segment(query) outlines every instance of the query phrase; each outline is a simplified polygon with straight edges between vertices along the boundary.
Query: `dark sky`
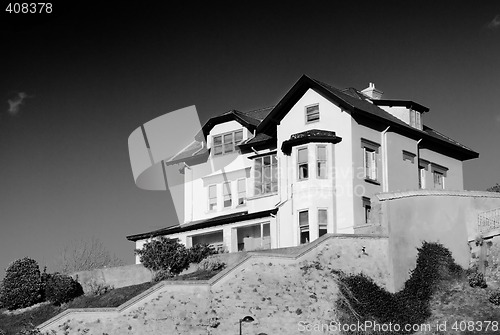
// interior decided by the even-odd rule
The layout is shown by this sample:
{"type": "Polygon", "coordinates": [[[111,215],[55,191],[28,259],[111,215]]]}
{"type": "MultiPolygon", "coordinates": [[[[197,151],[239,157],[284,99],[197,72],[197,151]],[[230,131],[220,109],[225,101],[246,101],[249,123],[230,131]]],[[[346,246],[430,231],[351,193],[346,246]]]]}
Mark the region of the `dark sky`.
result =
{"type": "Polygon", "coordinates": [[[79,2],[53,3],[52,14],[17,14],[4,12],[7,2],[2,2],[0,68],[0,278],[11,261],[26,256],[34,258],[50,269],[61,248],[76,239],[97,237],[127,263],[133,263],[133,243],[126,240],[124,236],[176,224],[176,215],[168,192],[141,191],[134,184],[128,156],[127,139],[131,132],[145,122],[170,111],[196,104],[201,122],[230,109],[247,110],[275,104],[303,73],[341,88],[351,86],[362,89],[372,82],[390,98],[413,100],[430,108],[424,119],[425,123],[479,152],[481,158],[465,163],[464,177],[466,189],[483,190],[499,181],[500,101],[500,2],[492,1],[330,1],[307,1],[299,3],[219,2],[129,3],[79,2]]]}

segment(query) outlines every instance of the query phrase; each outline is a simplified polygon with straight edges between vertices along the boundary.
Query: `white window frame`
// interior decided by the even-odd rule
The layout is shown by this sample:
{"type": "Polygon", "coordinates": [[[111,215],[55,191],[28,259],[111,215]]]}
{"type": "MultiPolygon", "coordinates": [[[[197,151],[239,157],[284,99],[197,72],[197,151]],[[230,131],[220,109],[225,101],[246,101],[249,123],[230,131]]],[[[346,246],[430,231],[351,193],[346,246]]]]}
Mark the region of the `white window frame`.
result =
{"type": "Polygon", "coordinates": [[[236,146],[243,141],[243,129],[239,129],[234,131],[228,132],[222,134],[214,135],[212,138],[212,156],[221,156],[227,154],[236,152],[236,146]],[[236,134],[241,132],[241,140],[236,142],[236,134]],[[221,144],[215,144],[216,138],[220,138],[221,144]],[[231,145],[231,149],[226,151],[226,145],[231,145]],[[220,153],[216,153],[216,147],[220,147],[220,153]],[[229,135],[231,136],[229,141],[226,141],[226,137],[229,135]]]}
{"type": "Polygon", "coordinates": [[[327,145],[316,145],[316,175],[317,179],[327,179],[328,173],[328,150],[327,145]],[[324,159],[320,159],[319,156],[319,149],[323,147],[325,151],[325,155],[324,159]],[[320,175],[321,170],[320,166],[321,164],[322,162],[324,165],[324,175],[320,175]]]}
{"type": "Polygon", "coordinates": [[[362,197],[362,203],[364,211],[364,224],[369,224],[370,215],[372,207],[371,203],[371,199],[367,197],[362,197]]]}
{"type": "Polygon", "coordinates": [[[307,146],[299,148],[298,147],[296,152],[297,158],[297,180],[301,181],[306,180],[308,180],[310,174],[309,163],[309,151],[307,146]],[[306,161],[304,162],[299,161],[300,153],[302,151],[305,150],[306,152],[306,161]],[[301,176],[301,166],[302,166],[305,165],[305,169],[304,171],[306,172],[307,176],[301,176]]]}
{"type": "Polygon", "coordinates": [[[298,211],[297,217],[299,229],[299,244],[302,244],[309,243],[311,239],[310,230],[310,222],[309,211],[308,209],[304,209],[298,211]],[[300,220],[301,214],[302,213],[307,213],[307,223],[305,224],[301,224],[300,220]],[[302,235],[303,231],[308,233],[308,237],[305,242],[302,242],[302,235]]]}
{"type": "Polygon", "coordinates": [[[421,113],[415,110],[411,109],[410,110],[410,126],[422,130],[421,117],[421,113]]]}
{"type": "Polygon", "coordinates": [[[208,186],[207,199],[208,197],[208,211],[211,212],[215,211],[218,209],[218,205],[217,188],[217,184],[213,184],[208,186]],[[215,189],[215,197],[210,197],[210,190],[213,186],[215,189]],[[215,203],[213,203],[213,209],[212,206],[212,201],[210,201],[214,199],[215,201],[215,203]]]}
{"type": "Polygon", "coordinates": [[[247,183],[246,178],[241,178],[237,180],[237,206],[244,206],[246,203],[247,194],[246,191],[247,187],[247,183]],[[243,187],[243,191],[240,187],[240,182],[244,182],[242,183],[243,187]]]}
{"type": "Polygon", "coordinates": [[[318,236],[320,237],[322,236],[320,233],[321,230],[326,230],[326,233],[324,234],[328,233],[328,209],[326,208],[318,208],[317,215],[318,213],[318,236]],[[325,215],[326,221],[324,222],[320,222],[320,211],[324,211],[326,213],[326,217],[325,215]]]}
{"type": "Polygon", "coordinates": [[[254,158],[254,196],[259,196],[269,194],[273,194],[278,192],[278,163],[277,154],[273,152],[273,154],[261,156],[254,158]],[[264,170],[265,172],[264,166],[265,158],[269,156],[270,164],[269,163],[271,176],[269,180],[266,180],[264,170]],[[260,161],[260,170],[257,169],[257,162],[260,161]]]}
{"type": "Polygon", "coordinates": [[[223,209],[232,208],[232,202],[233,204],[232,197],[232,191],[231,186],[232,188],[232,184],[230,181],[222,183],[223,195],[223,209]],[[227,206],[226,203],[229,202],[229,203],[227,206]],[[228,192],[228,194],[225,193],[228,192]]]}
{"type": "Polygon", "coordinates": [[[447,176],[447,174],[448,168],[439,165],[434,163],[431,163],[431,171],[433,175],[433,183],[434,189],[440,189],[444,190],[445,188],[445,180],[447,176]]]}
{"type": "Polygon", "coordinates": [[[361,142],[361,146],[363,149],[363,164],[365,180],[373,181],[378,182],[378,154],[380,145],[374,142],[362,139],[361,142]]]}
{"type": "Polygon", "coordinates": [[[305,106],[305,122],[306,124],[318,122],[320,121],[320,115],[319,104],[315,104],[311,105],[305,106]]]}

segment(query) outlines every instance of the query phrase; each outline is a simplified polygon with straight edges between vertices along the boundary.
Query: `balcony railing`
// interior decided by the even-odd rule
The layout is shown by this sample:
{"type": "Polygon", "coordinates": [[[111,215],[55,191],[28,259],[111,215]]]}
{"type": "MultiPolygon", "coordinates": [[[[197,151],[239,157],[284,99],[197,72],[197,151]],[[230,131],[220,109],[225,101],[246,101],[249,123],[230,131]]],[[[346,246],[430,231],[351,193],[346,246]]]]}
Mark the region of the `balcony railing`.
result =
{"type": "Polygon", "coordinates": [[[496,229],[500,229],[500,208],[495,209],[491,210],[478,214],[478,223],[479,233],[482,234],[489,232],[496,229]]]}

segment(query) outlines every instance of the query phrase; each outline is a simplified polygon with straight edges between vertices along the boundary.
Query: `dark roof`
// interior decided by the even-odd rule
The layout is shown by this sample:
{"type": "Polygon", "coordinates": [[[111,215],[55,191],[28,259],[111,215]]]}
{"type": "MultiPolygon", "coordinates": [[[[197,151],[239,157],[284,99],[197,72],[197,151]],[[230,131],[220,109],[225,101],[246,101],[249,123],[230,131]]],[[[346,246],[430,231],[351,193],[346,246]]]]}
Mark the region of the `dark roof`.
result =
{"type": "Polygon", "coordinates": [[[380,106],[390,106],[388,107],[397,106],[402,106],[404,107],[413,109],[420,112],[424,113],[429,111],[429,108],[410,100],[397,100],[377,99],[373,99],[372,101],[375,105],[380,106]]]}
{"type": "Polygon", "coordinates": [[[248,211],[244,211],[220,216],[208,219],[194,221],[182,225],[178,225],[160,229],[150,232],[127,236],[127,239],[131,241],[136,241],[141,239],[145,239],[153,237],[178,233],[217,226],[237,222],[266,217],[277,213],[278,208],[248,214],[248,211]]]}
{"type": "Polygon", "coordinates": [[[263,121],[257,126],[257,133],[262,132],[274,136],[276,132],[276,126],[288,111],[300,98],[309,88],[314,88],[317,92],[350,112],[353,117],[361,116],[367,118],[380,121],[387,121],[389,125],[393,126],[400,131],[415,138],[422,138],[426,139],[430,142],[446,148],[450,154],[459,159],[465,160],[466,159],[476,158],[480,155],[471,149],[449,138],[426,127],[422,131],[413,127],[372,103],[372,100],[353,88],[340,90],[330,85],[303,75],[293,86],[263,121]]]}
{"type": "Polygon", "coordinates": [[[275,106],[269,106],[271,107],[267,107],[255,110],[248,111],[242,113],[250,117],[259,121],[259,123],[267,117],[267,116],[274,107],[275,106]]]}
{"type": "MultiPolygon", "coordinates": [[[[361,117],[378,121],[383,121],[409,136],[413,138],[423,138],[443,149],[454,157],[465,160],[479,157],[478,153],[454,140],[426,126],[421,130],[412,127],[376,105],[399,106],[409,106],[422,112],[428,111],[428,108],[412,101],[404,100],[373,100],[356,89],[351,87],[341,90],[321,81],[303,75],[276,105],[269,107],[243,112],[231,110],[219,116],[210,119],[203,127],[203,133],[205,137],[216,124],[234,120],[240,123],[252,131],[256,131],[256,136],[247,140],[239,146],[243,148],[276,143],[276,126],[288,111],[310,87],[351,113],[354,118],[361,117]]],[[[197,140],[198,144],[193,144],[192,148],[187,148],[175,155],[169,164],[177,163],[186,159],[191,159],[208,157],[209,151],[205,148],[201,150],[201,144],[205,139],[198,136],[197,140]]]]}

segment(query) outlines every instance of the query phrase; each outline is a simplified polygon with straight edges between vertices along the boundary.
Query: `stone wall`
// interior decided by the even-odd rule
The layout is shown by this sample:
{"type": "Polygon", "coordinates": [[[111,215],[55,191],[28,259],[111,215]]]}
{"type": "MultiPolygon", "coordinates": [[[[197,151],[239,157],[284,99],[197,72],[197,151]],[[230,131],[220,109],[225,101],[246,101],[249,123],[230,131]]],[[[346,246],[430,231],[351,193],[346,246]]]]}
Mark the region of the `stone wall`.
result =
{"type": "Polygon", "coordinates": [[[239,319],[248,315],[254,318],[255,322],[243,324],[243,334],[296,334],[308,324],[327,324],[336,319],[335,304],[338,294],[337,279],[332,270],[341,270],[347,273],[365,273],[381,285],[390,287],[392,279],[389,272],[388,243],[387,237],[342,235],[329,234],[303,247],[287,249],[285,253],[255,253],[236,263],[206,283],[182,282],[163,282],[154,287],[140,298],[117,309],[97,309],[92,312],[72,312],[46,324],[42,331],[54,330],[58,334],[109,334],[205,334],[222,335],[237,334],[239,330],[239,319]]]}

